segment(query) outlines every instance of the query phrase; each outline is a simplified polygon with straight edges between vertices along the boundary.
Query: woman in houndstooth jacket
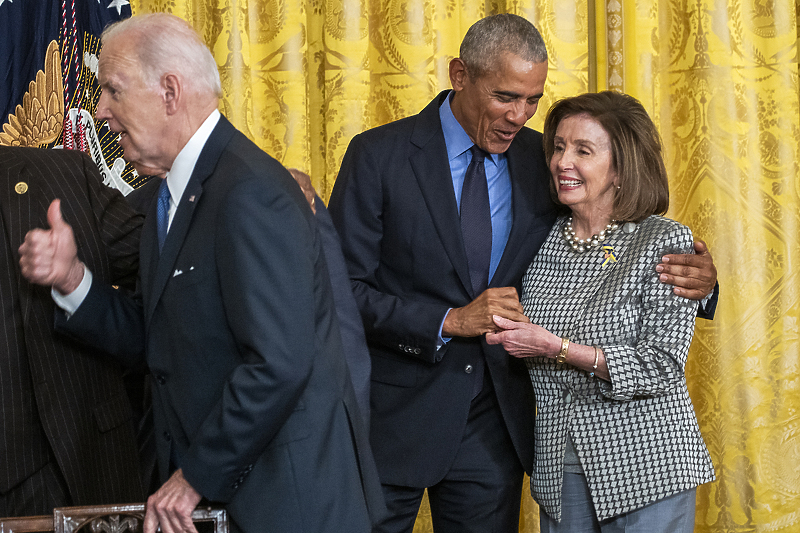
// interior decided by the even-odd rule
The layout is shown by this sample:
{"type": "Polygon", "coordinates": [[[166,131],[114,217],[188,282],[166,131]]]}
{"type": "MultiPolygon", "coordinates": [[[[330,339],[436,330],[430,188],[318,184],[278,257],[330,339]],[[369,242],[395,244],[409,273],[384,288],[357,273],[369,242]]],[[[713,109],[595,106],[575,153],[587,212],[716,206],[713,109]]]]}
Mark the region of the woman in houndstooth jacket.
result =
{"type": "Polygon", "coordinates": [[[526,358],[537,400],[535,465],[531,480],[532,495],[540,505],[541,532],[693,532],[696,486],[714,480],[714,470],[698,426],[686,385],[684,369],[692,338],[697,303],[675,295],[669,286],[660,283],[655,268],[663,254],[692,252],[691,230],[662,216],[668,206],[668,186],[658,131],[640,103],[630,96],[608,91],[561,100],[549,111],[544,130],[545,150],[553,178],[551,187],[559,202],[570,208],[572,216],[559,218],[523,280],[522,304],[532,323],[517,323],[496,317],[500,332],[486,335],[489,344],[501,344],[513,356],[526,358]]]}

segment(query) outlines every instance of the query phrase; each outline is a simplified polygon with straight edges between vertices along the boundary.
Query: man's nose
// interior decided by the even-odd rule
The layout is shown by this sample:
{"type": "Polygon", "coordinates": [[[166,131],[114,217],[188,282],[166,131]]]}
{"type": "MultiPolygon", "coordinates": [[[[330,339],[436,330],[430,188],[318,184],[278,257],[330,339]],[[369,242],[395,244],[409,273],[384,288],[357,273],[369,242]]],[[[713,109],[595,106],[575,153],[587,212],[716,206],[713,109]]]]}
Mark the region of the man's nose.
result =
{"type": "Polygon", "coordinates": [[[515,101],[510,104],[510,108],[506,114],[506,117],[508,121],[520,127],[524,125],[530,117],[527,113],[528,109],[527,103],[523,101],[515,101]]]}
{"type": "Polygon", "coordinates": [[[101,121],[104,120],[109,120],[110,116],[106,102],[106,92],[102,90],[95,113],[95,120],[101,121]]]}
{"type": "Polygon", "coordinates": [[[506,115],[506,119],[521,128],[528,120],[534,116],[538,108],[538,101],[531,103],[527,100],[518,100],[511,103],[510,108],[506,115]]]}

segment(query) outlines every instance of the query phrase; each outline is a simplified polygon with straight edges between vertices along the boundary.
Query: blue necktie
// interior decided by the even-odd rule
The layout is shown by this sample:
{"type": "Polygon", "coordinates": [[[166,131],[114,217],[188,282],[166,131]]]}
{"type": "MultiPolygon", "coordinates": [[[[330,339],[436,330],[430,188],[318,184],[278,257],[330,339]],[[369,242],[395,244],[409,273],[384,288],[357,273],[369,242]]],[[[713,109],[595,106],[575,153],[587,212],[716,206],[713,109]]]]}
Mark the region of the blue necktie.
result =
{"type": "Polygon", "coordinates": [[[477,297],[487,288],[491,257],[492,234],[491,215],[487,182],[484,161],[489,154],[473,144],[470,150],[472,154],[472,159],[467,169],[461,195],[460,216],[462,235],[465,247],[471,282],[474,293],[473,297],[477,297]]]}
{"type": "Polygon", "coordinates": [[[168,225],[169,211],[170,193],[167,181],[164,177],[159,189],[157,203],[157,230],[159,249],[159,253],[162,250],[167,233],[168,225]]]}

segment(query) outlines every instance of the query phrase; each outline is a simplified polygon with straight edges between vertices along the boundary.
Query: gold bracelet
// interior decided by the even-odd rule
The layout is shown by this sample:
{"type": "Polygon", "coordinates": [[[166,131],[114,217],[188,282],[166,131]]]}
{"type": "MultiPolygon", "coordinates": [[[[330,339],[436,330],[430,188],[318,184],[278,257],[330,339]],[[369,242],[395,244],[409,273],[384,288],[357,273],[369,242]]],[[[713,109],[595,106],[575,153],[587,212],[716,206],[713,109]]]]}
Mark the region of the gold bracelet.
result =
{"type": "Polygon", "coordinates": [[[565,362],[570,341],[567,337],[563,337],[561,344],[561,349],[559,353],[556,358],[556,362],[559,364],[563,364],[565,362]]]}
{"type": "Polygon", "coordinates": [[[598,366],[599,356],[599,351],[597,346],[593,345],[595,357],[594,362],[590,376],[591,378],[595,377],[596,371],[598,366]]]}

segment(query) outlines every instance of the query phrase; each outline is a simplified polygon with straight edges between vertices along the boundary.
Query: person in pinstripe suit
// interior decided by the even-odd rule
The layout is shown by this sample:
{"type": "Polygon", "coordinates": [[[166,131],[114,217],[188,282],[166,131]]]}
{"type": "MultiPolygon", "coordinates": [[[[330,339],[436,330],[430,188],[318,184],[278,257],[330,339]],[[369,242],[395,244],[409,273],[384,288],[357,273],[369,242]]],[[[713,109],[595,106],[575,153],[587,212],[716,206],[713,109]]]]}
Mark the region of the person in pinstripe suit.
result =
{"type": "Polygon", "coordinates": [[[695,488],[716,478],[689,396],[684,370],[694,330],[697,303],[675,295],[670,287],[659,282],[655,267],[665,254],[692,253],[692,233],[687,227],[659,215],[667,211],[669,196],[658,131],[640,103],[630,96],[608,91],[561,100],[552,107],[544,126],[544,147],[552,176],[551,189],[559,202],[569,207],[572,215],[559,218],[524,276],[521,303],[532,323],[518,323],[495,317],[502,332],[486,335],[489,344],[501,344],[514,357],[526,358],[536,399],[535,459],[531,482],[531,494],[540,503],[541,533],[689,533],[694,530],[695,488]]]}
{"type": "Polygon", "coordinates": [[[138,268],[138,246],[142,218],[128,207],[121,194],[103,185],[96,165],[82,152],[0,146],[0,304],[3,310],[0,335],[0,516],[48,514],[57,506],[134,502],[144,499],[129,404],[118,365],[107,358],[54,332],[54,303],[48,289],[27,282],[20,274],[18,250],[29,230],[48,224],[48,205],[58,197],[64,218],[72,225],[81,253],[97,276],[124,287],[132,288],[138,268]]]}

